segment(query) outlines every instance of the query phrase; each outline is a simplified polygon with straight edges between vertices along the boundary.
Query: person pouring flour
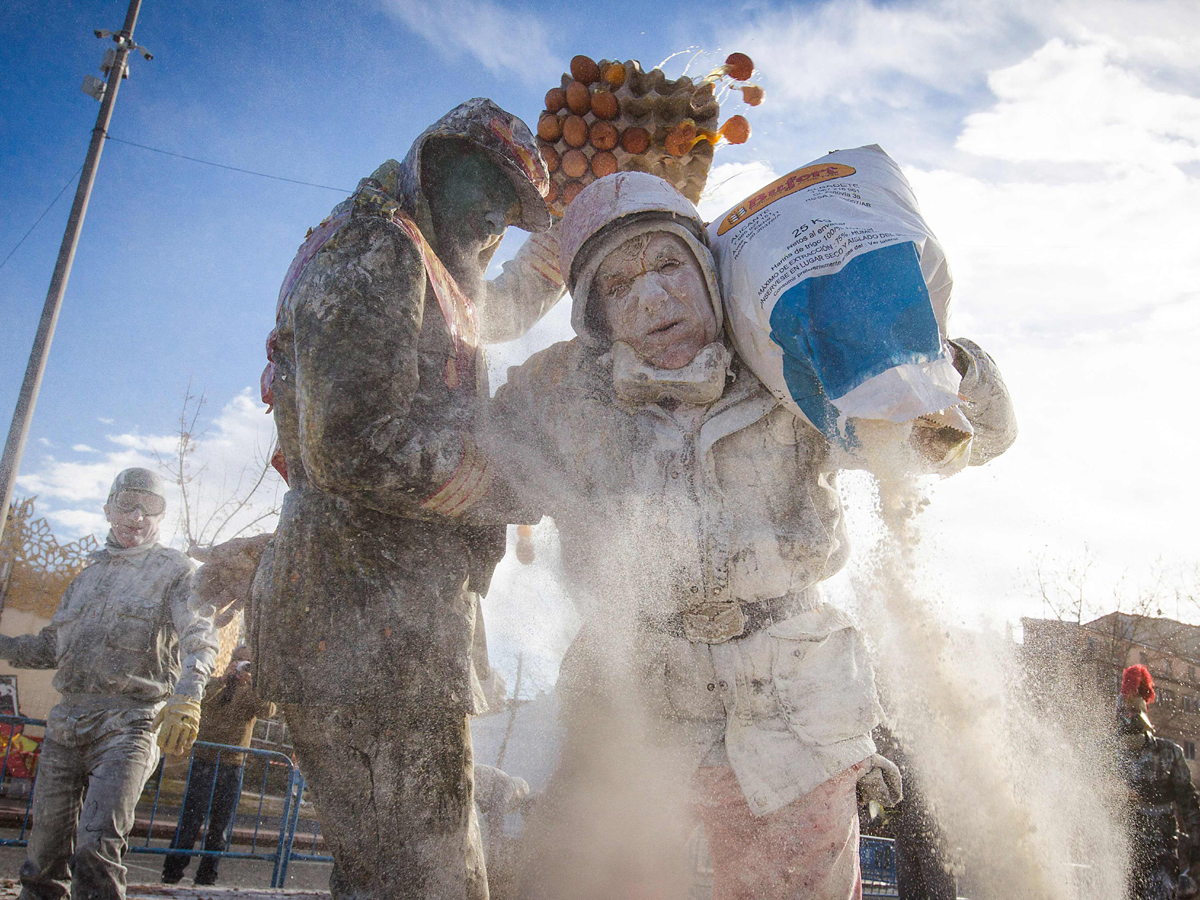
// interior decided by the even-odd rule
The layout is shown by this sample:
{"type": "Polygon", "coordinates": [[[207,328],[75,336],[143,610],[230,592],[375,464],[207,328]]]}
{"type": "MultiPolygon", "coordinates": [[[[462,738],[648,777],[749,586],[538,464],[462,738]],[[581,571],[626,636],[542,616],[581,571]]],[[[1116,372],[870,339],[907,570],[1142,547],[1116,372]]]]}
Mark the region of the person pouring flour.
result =
{"type": "MultiPolygon", "coordinates": [[[[899,798],[898,772],[876,752],[869,733],[882,717],[866,647],[852,619],[823,600],[819,584],[844,566],[850,552],[836,480],[838,469],[863,464],[783,405],[732,351],[705,227],[694,206],[662,179],[643,173],[619,173],[592,183],[567,208],[561,227],[562,266],[573,301],[574,340],[553,345],[512,370],[490,405],[488,451],[497,473],[491,494],[470,515],[495,510],[516,522],[553,516],[561,536],[564,573],[586,620],[562,664],[558,686],[567,731],[559,766],[530,829],[529,896],[609,897],[636,886],[670,897],[681,888],[666,875],[684,832],[673,834],[681,818],[703,822],[715,870],[715,898],[849,898],[861,895],[855,791],[858,780],[887,803],[899,798]]],[[[1015,432],[1009,398],[991,357],[967,340],[950,345],[978,439],[1000,421],[1001,440],[975,440],[971,463],[979,464],[1006,448],[1015,432]]],[[[944,455],[930,436],[913,434],[913,460],[944,455]]]]}

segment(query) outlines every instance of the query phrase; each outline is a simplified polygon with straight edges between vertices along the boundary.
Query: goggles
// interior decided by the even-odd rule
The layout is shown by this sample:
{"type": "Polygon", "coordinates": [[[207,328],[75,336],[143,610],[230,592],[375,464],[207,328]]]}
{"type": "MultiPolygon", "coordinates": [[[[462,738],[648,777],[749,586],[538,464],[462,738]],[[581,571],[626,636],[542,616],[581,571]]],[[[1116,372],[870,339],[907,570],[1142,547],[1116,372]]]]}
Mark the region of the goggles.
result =
{"type": "Polygon", "coordinates": [[[164,514],[166,505],[165,499],[155,494],[139,491],[121,491],[116,495],[115,502],[117,509],[123,513],[132,513],[136,510],[140,510],[143,516],[150,517],[164,514]]]}

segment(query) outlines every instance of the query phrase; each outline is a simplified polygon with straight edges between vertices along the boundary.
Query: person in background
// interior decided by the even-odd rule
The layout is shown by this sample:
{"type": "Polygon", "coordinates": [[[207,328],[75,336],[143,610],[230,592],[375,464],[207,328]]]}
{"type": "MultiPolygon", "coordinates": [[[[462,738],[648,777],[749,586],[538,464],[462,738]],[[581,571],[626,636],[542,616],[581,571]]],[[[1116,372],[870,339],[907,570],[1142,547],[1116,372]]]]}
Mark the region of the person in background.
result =
{"type": "Polygon", "coordinates": [[[1200,855],[1200,798],[1194,785],[1181,747],[1174,742],[1155,736],[1147,707],[1157,699],[1152,677],[1146,666],[1135,665],[1124,669],[1121,687],[1122,702],[1118,714],[1119,745],[1118,756],[1119,768],[1130,790],[1131,802],[1129,825],[1131,868],[1128,881],[1128,897],[1132,900],[1187,900],[1200,894],[1192,868],[1200,855]]]}
{"type": "MultiPolygon", "coordinates": [[[[172,849],[192,850],[206,818],[208,823],[203,850],[222,852],[228,849],[241,789],[246,754],[199,745],[194,751],[179,828],[171,844],[172,849]]],[[[202,704],[198,740],[203,744],[249,747],[257,718],[275,715],[275,704],[260,699],[254,691],[250,670],[251,654],[244,644],[233,651],[226,673],[208,684],[202,704]]],[[[191,858],[186,852],[166,855],[162,875],[162,883],[175,884],[181,880],[191,858]]],[[[218,878],[219,857],[205,855],[200,861],[194,882],[198,885],[215,885],[218,878]]]]}
{"type": "Polygon", "coordinates": [[[187,754],[197,734],[202,694],[218,651],[210,607],[192,601],[193,565],[183,553],[156,542],[166,507],[163,479],[149,469],[129,468],[116,475],[103,510],[111,527],[106,544],[67,588],[50,624],[35,635],[0,636],[0,657],[21,668],[57,669],[52,685],[63,697],[48,715],[32,810],[34,822],[26,860],[20,870],[21,900],[124,900],[127,868],[121,863],[139,797],[162,752],[179,756],[187,754]]]}
{"type": "Polygon", "coordinates": [[[957,884],[946,836],[927,798],[921,772],[893,732],[885,725],[879,725],[873,733],[878,752],[893,762],[901,772],[904,798],[888,813],[884,836],[893,837],[898,892],[900,900],[957,900],[957,884]]]}

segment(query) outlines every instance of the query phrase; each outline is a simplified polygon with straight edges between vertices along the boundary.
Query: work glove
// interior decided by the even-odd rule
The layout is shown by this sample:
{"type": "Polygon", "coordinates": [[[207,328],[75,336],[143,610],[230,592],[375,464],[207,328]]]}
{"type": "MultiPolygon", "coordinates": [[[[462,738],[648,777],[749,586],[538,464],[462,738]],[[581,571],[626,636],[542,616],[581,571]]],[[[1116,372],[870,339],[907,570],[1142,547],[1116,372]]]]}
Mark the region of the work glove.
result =
{"type": "Polygon", "coordinates": [[[173,694],[157,715],[153,724],[159,731],[157,739],[158,746],[167,754],[173,756],[183,756],[189,753],[198,734],[201,706],[198,700],[182,694],[173,694]]]}
{"type": "Polygon", "coordinates": [[[475,789],[475,799],[481,810],[486,814],[497,812],[503,815],[509,807],[521,803],[530,795],[530,786],[524,779],[510,775],[495,767],[479,764],[474,767],[475,789]]]}
{"type": "Polygon", "coordinates": [[[895,764],[882,755],[876,754],[870,758],[870,769],[858,781],[863,799],[870,802],[874,802],[885,808],[893,807],[903,799],[902,780],[900,771],[895,764]]]}

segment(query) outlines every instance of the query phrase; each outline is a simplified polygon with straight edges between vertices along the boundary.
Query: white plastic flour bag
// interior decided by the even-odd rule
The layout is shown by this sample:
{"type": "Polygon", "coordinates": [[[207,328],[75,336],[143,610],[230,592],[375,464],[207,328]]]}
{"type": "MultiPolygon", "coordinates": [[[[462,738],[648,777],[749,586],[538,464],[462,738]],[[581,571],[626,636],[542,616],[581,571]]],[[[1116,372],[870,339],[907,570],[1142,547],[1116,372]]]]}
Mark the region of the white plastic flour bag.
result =
{"type": "Polygon", "coordinates": [[[741,202],[709,227],[735,349],[759,379],[782,401],[827,436],[847,439],[846,419],[857,418],[905,422],[957,405],[960,377],[943,347],[952,282],[944,252],[920,214],[912,189],[894,161],[877,145],[834,152],[773,182],[741,202]]]}

